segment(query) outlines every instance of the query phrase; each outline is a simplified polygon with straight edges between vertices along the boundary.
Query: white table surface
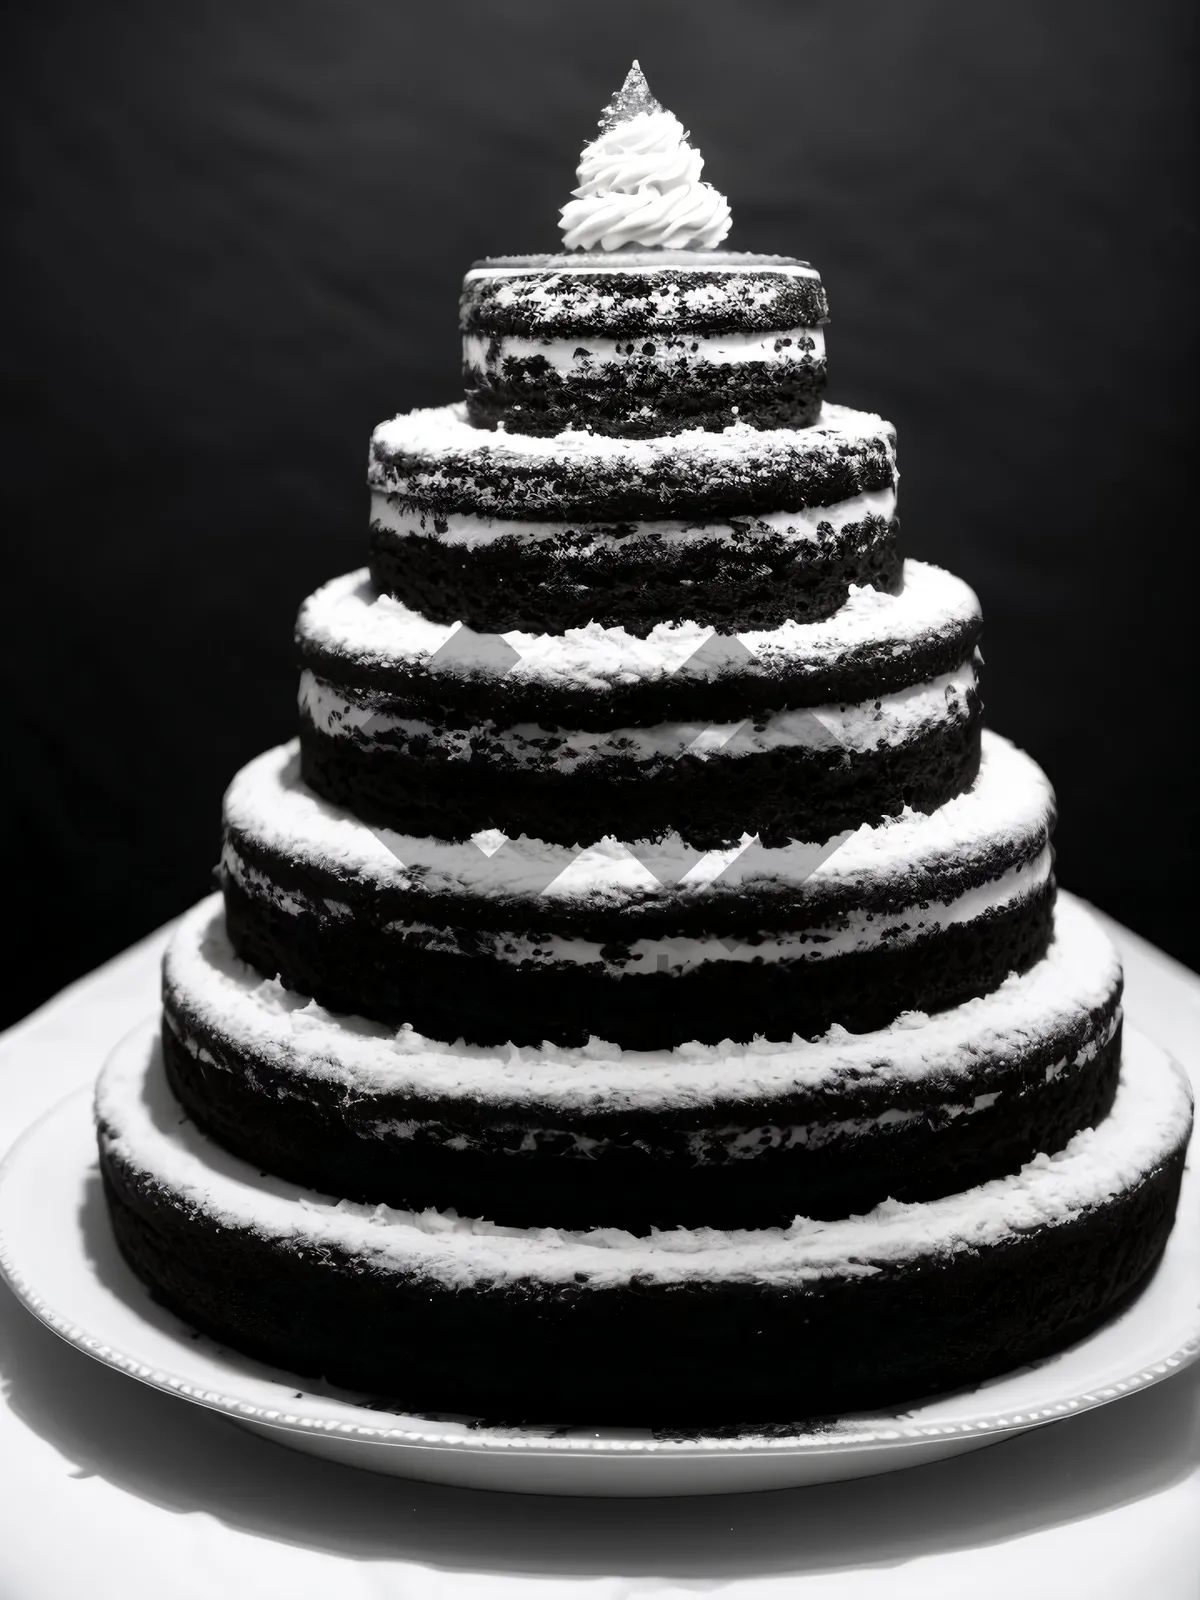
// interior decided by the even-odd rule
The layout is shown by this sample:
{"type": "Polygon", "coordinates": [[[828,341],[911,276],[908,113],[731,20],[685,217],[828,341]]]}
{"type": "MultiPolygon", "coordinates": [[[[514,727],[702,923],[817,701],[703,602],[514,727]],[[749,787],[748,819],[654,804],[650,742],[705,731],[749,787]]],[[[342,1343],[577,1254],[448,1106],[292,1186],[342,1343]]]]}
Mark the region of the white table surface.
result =
{"type": "MultiPolygon", "coordinates": [[[[0,1288],[0,1600],[469,1600],[592,1600],[720,1594],[722,1600],[1041,1600],[1197,1600],[1200,1595],[1200,1366],[1119,1402],[948,1462],[856,1482],[756,1495],[653,1501],[543,1499],[452,1489],[381,1477],[301,1455],[250,1435],[216,1415],[137,1384],[62,1343],[0,1288]]],[[[158,961],[168,930],[159,930],[0,1037],[0,1149],[60,1097],[92,1077],[108,1048],[156,1007],[158,961]]],[[[1128,1000],[1137,1025],[1200,1076],[1200,978],[1113,923],[1126,964],[1128,1000]]]]}

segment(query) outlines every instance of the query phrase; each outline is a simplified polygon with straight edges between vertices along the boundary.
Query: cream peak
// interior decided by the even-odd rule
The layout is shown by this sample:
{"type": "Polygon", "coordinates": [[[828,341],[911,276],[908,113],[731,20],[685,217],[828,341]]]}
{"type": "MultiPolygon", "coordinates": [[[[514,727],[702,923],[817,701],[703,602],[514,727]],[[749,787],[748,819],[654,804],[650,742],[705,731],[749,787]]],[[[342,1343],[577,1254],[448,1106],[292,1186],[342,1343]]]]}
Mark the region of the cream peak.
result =
{"type": "Polygon", "coordinates": [[[712,249],[725,238],[730,226],[730,210],[724,197],[700,176],[704,161],[678,119],[655,99],[636,60],[619,91],[614,95],[599,119],[600,135],[582,151],[572,200],[562,208],[560,224],[567,249],[613,251],[622,248],[712,249]]]}

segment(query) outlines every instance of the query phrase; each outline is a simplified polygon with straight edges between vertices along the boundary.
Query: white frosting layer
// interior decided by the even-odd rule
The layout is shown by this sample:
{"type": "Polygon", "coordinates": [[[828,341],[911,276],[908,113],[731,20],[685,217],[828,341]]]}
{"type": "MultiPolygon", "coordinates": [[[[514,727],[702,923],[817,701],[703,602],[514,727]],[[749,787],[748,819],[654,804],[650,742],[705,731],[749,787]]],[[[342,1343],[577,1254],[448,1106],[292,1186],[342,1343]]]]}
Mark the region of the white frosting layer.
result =
{"type": "Polygon", "coordinates": [[[356,703],[306,669],[300,677],[299,708],[316,729],[330,737],[372,741],[384,736],[422,741],[423,746],[450,760],[484,762],[498,758],[507,763],[572,772],[592,762],[626,758],[649,763],[689,754],[708,759],[736,758],[798,748],[828,748],[832,743],[847,752],[864,753],[896,745],[967,719],[969,693],[977,687],[974,661],[931,680],[866,702],[781,711],[731,723],[673,722],[603,731],[551,730],[531,723],[500,727],[489,722],[467,727],[451,727],[375,710],[369,703],[356,703]]]}
{"type": "Polygon", "coordinates": [[[541,339],[468,334],[463,339],[463,364],[488,373],[500,373],[506,360],[544,360],[555,372],[581,376],[595,375],[605,367],[652,363],[657,367],[725,366],[752,363],[784,365],[825,361],[825,336],[821,328],[795,328],[783,331],[764,333],[687,334],[670,336],[658,334],[622,340],[580,336],[541,339]]]}
{"type": "MultiPolygon", "coordinates": [[[[714,963],[814,963],[885,946],[894,948],[1021,902],[1047,884],[1054,861],[1048,848],[1032,861],[983,884],[940,900],[925,901],[893,913],[845,912],[794,933],[757,935],[742,942],[729,936],[640,938],[619,946],[556,934],[534,935],[414,922],[394,922],[385,929],[409,947],[451,954],[487,955],[493,959],[530,969],[555,967],[564,963],[596,968],[613,977],[666,973],[677,975],[714,963]]],[[[328,898],[318,901],[298,892],[279,889],[269,877],[246,863],[228,842],[221,858],[221,871],[245,891],[289,915],[319,915],[348,918],[355,914],[347,903],[328,898]]],[[[682,887],[701,893],[713,877],[712,859],[719,852],[691,853],[697,862],[682,887]]],[[[548,892],[564,894],[579,886],[571,871],[561,874],[548,892]]],[[[659,883],[644,867],[641,873],[651,893],[659,883]]],[[[825,854],[816,850],[809,858],[820,864],[825,854]]],[[[586,869],[588,851],[578,859],[586,869]]]]}
{"type": "MultiPolygon", "coordinates": [[[[454,651],[432,660],[462,625],[433,622],[389,595],[377,595],[364,569],[332,580],[303,603],[297,625],[299,635],[319,648],[359,662],[384,666],[428,663],[430,671],[460,675],[465,671],[601,692],[613,686],[667,678],[686,664],[717,632],[712,626],[692,621],[657,624],[645,638],[594,623],[557,634],[535,634],[512,629],[501,636],[520,659],[489,666],[472,651],[454,651]]],[[[886,657],[933,633],[959,630],[979,620],[978,598],[962,580],[927,564],[907,561],[901,593],[894,595],[868,587],[851,586],[848,599],[834,615],[818,622],[786,622],[773,629],[744,631],[735,636],[765,669],[800,661],[816,669],[835,666],[849,653],[866,651],[886,657]]],[[[725,672],[744,673],[745,657],[718,652],[704,675],[713,680],[725,672]]],[[[464,646],[472,632],[464,629],[464,646]]]]}
{"type": "MultiPolygon", "coordinates": [[[[457,842],[370,828],[311,793],[299,779],[295,743],[263,753],[236,775],[225,797],[226,826],[255,838],[270,851],[315,864],[363,885],[391,886],[420,883],[431,891],[582,898],[618,902],[663,892],[661,882],[625,843],[607,838],[582,848],[498,835],[457,842]]],[[[849,899],[885,885],[904,885],[905,903],[938,900],[937,886],[962,863],[1016,852],[1043,838],[1053,816],[1053,793],[1038,766],[1006,741],[985,731],[980,773],[971,789],[928,814],[907,811],[833,840],[767,850],[748,840],[731,850],[699,853],[672,834],[656,844],[637,844],[638,851],[650,861],[695,862],[680,882],[690,892],[711,892],[710,885],[735,893],[753,885],[774,885],[810,899],[834,889],[849,899]]],[[[238,875],[248,870],[227,850],[226,868],[238,875]]],[[[1036,862],[1025,870],[1036,878],[1036,862]]]]}
{"type": "Polygon", "coordinates": [[[659,518],[621,526],[622,532],[613,532],[605,525],[491,517],[465,512],[434,513],[376,489],[371,494],[370,526],[403,536],[424,535],[445,544],[473,550],[505,539],[532,544],[560,540],[585,528],[590,542],[572,541],[571,554],[573,561],[603,551],[651,542],[668,546],[709,542],[739,545],[750,553],[759,534],[797,544],[819,545],[821,528],[834,532],[872,517],[891,521],[898,501],[895,488],[862,493],[828,506],[762,513],[738,526],[659,518]]]}
{"type": "MultiPolygon", "coordinates": [[[[826,402],[817,421],[805,429],[757,429],[741,423],[716,432],[697,428],[668,436],[628,439],[569,429],[551,437],[475,429],[467,420],[465,403],[409,411],[379,424],[373,432],[373,448],[384,453],[400,452],[418,455],[427,465],[404,479],[413,493],[424,484],[437,488],[441,481],[440,457],[458,463],[471,456],[490,468],[508,462],[551,470],[558,466],[585,470],[594,465],[617,468],[624,476],[654,476],[682,466],[695,472],[743,470],[783,453],[790,463],[799,458],[841,457],[847,449],[894,437],[890,425],[877,415],[826,402]]],[[[388,469],[372,458],[369,478],[374,487],[397,488],[388,469]]],[[[889,455],[894,463],[894,442],[889,442],[889,455]]]]}
{"type": "MultiPolygon", "coordinates": [[[[772,257],[734,252],[710,257],[685,251],[650,250],[643,252],[632,252],[612,261],[536,256],[520,260],[487,262],[474,266],[465,274],[464,284],[479,280],[514,279],[535,275],[545,280],[547,272],[561,264],[561,274],[573,280],[580,275],[627,275],[631,271],[676,268],[691,274],[710,272],[723,275],[739,273],[819,278],[819,270],[810,264],[783,257],[772,257]]],[[[705,298],[685,301],[701,309],[713,309],[725,304],[719,285],[712,287],[705,298]]],[[[532,294],[544,297],[547,307],[557,305],[560,297],[552,291],[554,280],[547,280],[547,288],[534,288],[532,294]]],[[[679,286],[664,282],[655,291],[669,296],[680,292],[679,286]]],[[[522,287],[512,303],[525,304],[531,291],[522,287]]],[[[684,293],[704,295],[705,291],[689,288],[684,293]]],[[[498,296],[497,304],[508,303],[498,296]]]]}
{"type": "MultiPolygon", "coordinates": [[[[1015,1061],[1040,1040],[1075,1027],[1108,1004],[1120,980],[1120,959],[1095,919],[1069,895],[1058,898],[1054,939],[1044,959],[1022,975],[1012,975],[994,992],[938,1014],[907,1013],[880,1031],[854,1035],[837,1026],[817,1041],[688,1044],[672,1049],[633,1051],[596,1039],[576,1050],[552,1045],[493,1048],[429,1040],[410,1028],[395,1030],[362,1018],[338,1016],[262,975],[235,957],[225,934],[220,897],[213,895],[192,909],[180,923],[165,960],[165,981],[202,1025],[295,1076],[298,1096],[309,1078],[336,1083],[350,1096],[412,1095],[516,1108],[533,1103],[569,1112],[692,1111],[717,1101],[753,1104],[802,1093],[833,1094],[869,1075],[873,1088],[928,1092],[930,1115],[947,1102],[969,1105],[956,1085],[990,1067],[1015,1061]]],[[[1046,1068],[1047,1081],[1076,1064],[1065,1059],[1046,1068]]],[[[1094,1048],[1075,1059],[1092,1059],[1094,1048]]]]}
{"type": "Polygon", "coordinates": [[[97,1085],[96,1104],[106,1154],[164,1191],[179,1207],[319,1257],[326,1251],[350,1253],[371,1269],[410,1272],[450,1286],[525,1281],[618,1288],[632,1280],[671,1283],[699,1280],[799,1287],[822,1278],[869,1276],[884,1267],[989,1248],[1025,1231],[1065,1224],[1131,1190],[1178,1150],[1190,1127],[1190,1093],[1182,1076],[1160,1051],[1136,1035],[1127,1040],[1121,1082],[1112,1111],[1099,1126],[1076,1135],[1060,1153],[1038,1156],[1018,1173],[939,1200],[917,1203],[885,1202],[865,1216],[825,1223],[799,1218],[787,1228],[751,1230],[674,1229],[639,1238],[616,1228],[577,1232],[504,1226],[431,1210],[420,1213],[335,1200],[264,1175],[211,1143],[181,1114],[165,1083],[156,1033],[150,1028],[129,1039],[109,1061],[97,1085]]]}
{"type": "MultiPolygon", "coordinates": [[[[763,935],[739,944],[731,936],[646,938],[631,940],[614,956],[610,944],[559,935],[470,934],[470,950],[486,949],[493,959],[528,968],[551,967],[564,963],[602,968],[612,974],[634,975],[666,972],[677,975],[715,962],[752,964],[818,962],[883,946],[898,947],[919,938],[1003,909],[1026,899],[1048,883],[1053,867],[1053,855],[1048,846],[1038,857],[964,893],[911,906],[893,913],[850,911],[823,925],[793,933],[763,935]]],[[[422,948],[455,952],[462,948],[457,931],[424,924],[397,924],[394,929],[422,948]]]]}
{"type": "Polygon", "coordinates": [[[562,208],[560,225],[566,249],[617,249],[626,246],[697,247],[711,250],[725,238],[732,222],[726,199],[700,177],[704,159],[690,144],[682,124],[672,113],[658,108],[615,123],[582,151],[572,200],[562,208]]]}

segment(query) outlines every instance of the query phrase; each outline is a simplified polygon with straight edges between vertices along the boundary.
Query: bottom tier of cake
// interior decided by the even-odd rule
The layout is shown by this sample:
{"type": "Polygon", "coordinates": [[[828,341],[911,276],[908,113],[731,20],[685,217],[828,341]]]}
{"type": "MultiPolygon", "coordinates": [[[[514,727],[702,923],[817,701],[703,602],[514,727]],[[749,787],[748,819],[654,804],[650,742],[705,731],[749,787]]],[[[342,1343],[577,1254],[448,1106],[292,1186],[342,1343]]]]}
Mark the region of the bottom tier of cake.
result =
{"type": "Polygon", "coordinates": [[[1146,1040],[1128,1040],[1112,1111],[1053,1155],[1039,1155],[1018,1172],[938,1200],[883,1204],[861,1217],[753,1230],[676,1229],[641,1238],[618,1231],[507,1227],[437,1211],[415,1213],[333,1199],[261,1173],[207,1139],[181,1111],[166,1082],[159,1043],[148,1030],[128,1042],[109,1063],[96,1090],[101,1166],[116,1236],[128,1261],[161,1301],[207,1334],[264,1361],[390,1401],[407,1411],[470,1413],[497,1420],[686,1427],[802,1418],[890,1405],[985,1379],[1082,1337],[1132,1294],[1160,1256],[1173,1220],[1191,1120],[1191,1096],[1180,1073],[1146,1040]]]}

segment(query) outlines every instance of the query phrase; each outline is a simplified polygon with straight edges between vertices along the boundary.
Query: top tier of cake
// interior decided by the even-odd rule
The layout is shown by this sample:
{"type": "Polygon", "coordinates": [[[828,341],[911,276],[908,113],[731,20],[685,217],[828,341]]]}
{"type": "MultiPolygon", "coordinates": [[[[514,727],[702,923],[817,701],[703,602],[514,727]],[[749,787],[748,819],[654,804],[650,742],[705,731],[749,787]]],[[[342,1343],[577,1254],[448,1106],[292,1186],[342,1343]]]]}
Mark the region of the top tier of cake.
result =
{"type": "Polygon", "coordinates": [[[628,438],[650,438],[693,429],[720,430],[737,423],[756,429],[803,428],[817,420],[826,378],[823,328],[829,311],[819,275],[809,262],[719,250],[732,224],[726,198],[701,177],[704,161],[681,122],[653,97],[637,62],[599,120],[599,133],[582,151],[572,197],[561,212],[564,254],[497,257],[475,263],[464,281],[460,316],[468,420],[474,427],[547,437],[571,429],[628,438]]]}
{"type": "Polygon", "coordinates": [[[572,428],[625,437],[665,435],[696,427],[717,431],[735,423],[766,429],[807,426],[817,418],[826,381],[824,334],[829,309],[819,274],[810,264],[781,256],[662,250],[489,259],[475,264],[465,278],[460,313],[468,420],[476,426],[544,436],[572,428]]]}

